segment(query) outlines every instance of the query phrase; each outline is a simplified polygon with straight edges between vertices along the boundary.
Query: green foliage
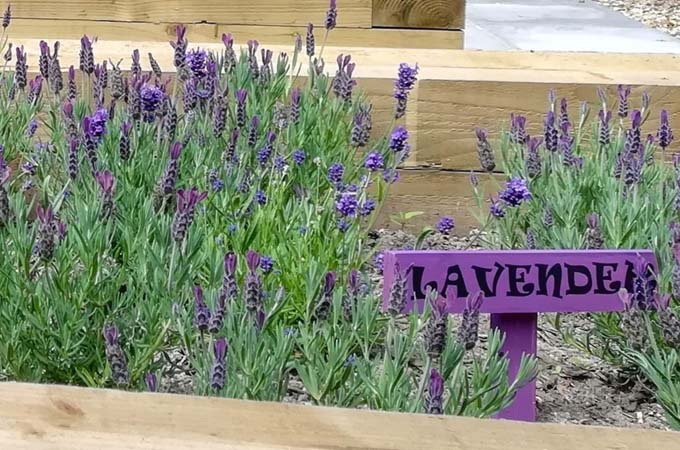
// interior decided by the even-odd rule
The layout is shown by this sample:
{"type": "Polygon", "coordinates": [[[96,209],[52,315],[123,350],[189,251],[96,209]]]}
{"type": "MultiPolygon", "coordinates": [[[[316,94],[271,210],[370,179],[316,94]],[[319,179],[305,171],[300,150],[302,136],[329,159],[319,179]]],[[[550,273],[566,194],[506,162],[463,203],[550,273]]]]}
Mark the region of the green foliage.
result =
{"type": "Polygon", "coordinates": [[[666,411],[671,425],[677,426],[677,414],[680,397],[677,386],[680,370],[673,348],[679,344],[670,335],[669,327],[678,326],[679,298],[673,298],[663,321],[654,310],[660,293],[680,292],[672,274],[679,267],[671,250],[680,238],[674,231],[678,217],[678,166],[668,164],[665,147],[659,153],[653,137],[640,136],[640,128],[649,113],[649,98],[643,97],[641,111],[631,111],[628,118],[616,117],[604,127],[602,117],[609,109],[607,99],[601,94],[600,117],[589,122],[587,105],[582,105],[581,114],[566,131],[560,130],[559,123],[568,119],[553,102],[549,109],[556,114],[554,133],[560,133],[558,149],[549,152],[545,144],[528,138],[523,141],[524,126],[514,122],[500,138],[496,164],[508,178],[526,180],[532,198],[518,206],[502,201],[504,187],[499,187],[501,201],[492,195],[506,214],[502,217],[491,213],[489,197],[478,184],[473,187],[481,213],[478,217],[487,231],[486,246],[504,249],[528,248],[549,249],[652,249],[656,254],[660,271],[653,277],[658,286],[656,296],[646,292],[645,300],[650,306],[649,311],[639,311],[650,323],[650,335],[642,349],[635,343],[635,336],[648,334],[641,321],[629,321],[635,311],[623,315],[616,313],[592,314],[593,329],[575,335],[565,327],[561,316],[557,315],[554,324],[562,333],[566,341],[585,351],[595,354],[628,371],[641,372],[656,385],[658,399],[666,411]],[[531,161],[532,145],[540,162],[540,169],[536,170],[531,161]]]}

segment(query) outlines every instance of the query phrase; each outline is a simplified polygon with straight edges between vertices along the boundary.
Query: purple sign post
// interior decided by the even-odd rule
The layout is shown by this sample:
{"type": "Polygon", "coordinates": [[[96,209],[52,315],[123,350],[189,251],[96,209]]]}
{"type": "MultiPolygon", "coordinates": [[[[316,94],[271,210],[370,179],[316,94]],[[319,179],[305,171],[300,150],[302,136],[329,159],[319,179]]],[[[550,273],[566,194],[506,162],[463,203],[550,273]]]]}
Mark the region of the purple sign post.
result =
{"type": "MultiPolygon", "coordinates": [[[[387,307],[397,261],[402,271],[410,267],[407,282],[407,313],[415,306],[421,311],[424,305],[426,288],[430,287],[446,299],[448,313],[462,313],[468,295],[482,291],[484,299],[480,312],[491,314],[491,325],[505,334],[503,350],[509,359],[510,380],[515,378],[523,354],[535,355],[537,347],[537,314],[556,312],[602,312],[623,310],[623,304],[618,295],[620,288],[632,292],[636,263],[643,261],[655,270],[657,266],[654,254],[651,250],[520,250],[515,251],[397,251],[385,253],[384,272],[383,305],[387,307]]],[[[498,414],[498,418],[527,421],[536,421],[536,386],[535,381],[519,390],[512,404],[498,414]]]]}

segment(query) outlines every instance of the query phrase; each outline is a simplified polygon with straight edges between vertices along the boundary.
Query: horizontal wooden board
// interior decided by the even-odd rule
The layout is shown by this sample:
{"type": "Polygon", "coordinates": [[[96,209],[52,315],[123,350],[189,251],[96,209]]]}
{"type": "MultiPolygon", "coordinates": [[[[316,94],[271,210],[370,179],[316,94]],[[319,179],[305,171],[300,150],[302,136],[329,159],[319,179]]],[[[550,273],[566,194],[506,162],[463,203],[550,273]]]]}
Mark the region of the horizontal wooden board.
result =
{"type": "Polygon", "coordinates": [[[75,450],[108,449],[239,450],[272,449],[303,450],[322,449],[427,450],[438,449],[461,450],[568,450],[579,449],[600,450],[652,448],[656,450],[677,450],[678,434],[669,432],[551,424],[532,424],[507,421],[378,412],[357,410],[162,394],[136,393],[57,386],[0,383],[0,448],[33,450],[64,449],[75,450]]]}
{"type": "MultiPolygon", "coordinates": [[[[587,101],[591,107],[590,120],[596,119],[600,106],[595,84],[555,83],[476,81],[451,81],[425,80],[420,82],[418,93],[418,132],[417,153],[414,157],[418,164],[429,165],[453,169],[479,169],[479,161],[476,149],[475,127],[482,127],[489,131],[493,145],[497,148],[501,130],[508,130],[511,112],[527,116],[527,129],[530,135],[542,136],[543,132],[543,119],[549,108],[548,91],[554,87],[559,99],[565,97],[568,101],[572,123],[578,123],[580,102],[587,101]]],[[[652,112],[642,128],[644,133],[656,134],[661,109],[668,109],[673,129],[680,130],[680,73],[678,73],[677,86],[656,86],[652,84],[634,87],[630,100],[631,109],[641,107],[642,92],[648,92],[652,99],[652,112]]],[[[616,107],[616,84],[601,84],[606,90],[610,104],[616,107]]],[[[629,120],[625,120],[624,125],[630,126],[629,120]]],[[[676,144],[675,149],[680,150],[676,144]]]]}
{"type": "MultiPolygon", "coordinates": [[[[426,226],[434,227],[440,218],[446,216],[453,217],[456,223],[456,234],[464,234],[471,230],[480,226],[474,214],[479,210],[469,180],[469,174],[465,173],[428,169],[411,168],[399,170],[400,177],[398,181],[391,186],[388,198],[379,217],[378,226],[389,228],[396,228],[400,226],[391,220],[391,216],[404,212],[420,212],[424,213],[410,220],[406,224],[405,229],[415,232],[420,232],[426,226]]],[[[498,189],[503,178],[497,175],[491,176],[484,174],[479,174],[480,186],[487,193],[493,192],[498,189]]]]}
{"type": "MultiPolygon", "coordinates": [[[[329,5],[328,0],[141,0],[63,0],[53,1],[27,0],[11,0],[14,17],[21,18],[61,19],[65,20],[82,19],[86,20],[164,23],[172,22],[195,23],[203,22],[248,25],[304,25],[309,22],[322,25],[329,5]]],[[[338,26],[371,28],[372,0],[343,0],[340,5],[338,16],[338,26]]]]}
{"type": "Polygon", "coordinates": [[[465,0],[373,0],[373,27],[386,27],[432,29],[461,29],[465,27],[465,0]]]}

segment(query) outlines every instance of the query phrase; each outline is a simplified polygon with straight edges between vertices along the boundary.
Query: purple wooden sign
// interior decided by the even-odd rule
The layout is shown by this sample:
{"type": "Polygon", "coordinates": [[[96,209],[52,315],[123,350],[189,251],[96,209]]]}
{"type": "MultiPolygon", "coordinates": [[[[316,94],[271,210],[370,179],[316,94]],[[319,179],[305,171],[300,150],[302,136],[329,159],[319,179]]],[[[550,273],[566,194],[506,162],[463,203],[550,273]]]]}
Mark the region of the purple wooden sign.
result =
{"type": "MultiPolygon", "coordinates": [[[[385,253],[384,270],[383,306],[387,308],[397,261],[402,271],[410,267],[407,280],[407,303],[405,312],[410,312],[414,306],[422,312],[427,286],[437,291],[447,302],[448,312],[462,313],[468,295],[482,291],[484,300],[479,311],[491,314],[491,325],[506,334],[503,350],[510,360],[510,378],[514,378],[518,370],[522,354],[536,354],[537,334],[537,312],[599,312],[624,310],[618,293],[622,288],[632,291],[636,263],[642,259],[656,271],[657,266],[654,254],[651,250],[520,250],[516,251],[398,251],[385,253]]],[[[529,421],[536,421],[535,397],[536,385],[532,382],[517,393],[514,402],[499,414],[499,418],[529,421]]]]}

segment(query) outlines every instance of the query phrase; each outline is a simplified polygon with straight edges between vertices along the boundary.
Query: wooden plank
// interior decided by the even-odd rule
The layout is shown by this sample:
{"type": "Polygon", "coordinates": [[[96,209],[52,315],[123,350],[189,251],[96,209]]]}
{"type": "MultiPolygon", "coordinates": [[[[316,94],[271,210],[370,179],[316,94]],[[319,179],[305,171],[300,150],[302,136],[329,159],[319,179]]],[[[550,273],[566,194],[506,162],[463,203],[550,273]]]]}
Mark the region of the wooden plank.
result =
{"type": "MultiPolygon", "coordinates": [[[[469,174],[431,169],[419,169],[414,168],[400,170],[400,179],[391,186],[388,198],[379,217],[378,227],[394,228],[399,226],[390,221],[390,216],[403,212],[414,212],[418,211],[425,213],[407,222],[405,229],[418,233],[425,226],[435,226],[439,219],[444,216],[452,216],[456,222],[456,234],[464,234],[474,228],[479,228],[479,223],[472,213],[478,211],[472,188],[469,182],[469,174]]],[[[479,174],[480,186],[485,192],[490,193],[498,189],[503,178],[497,175],[490,177],[484,174],[479,174]]]]}
{"type": "MultiPolygon", "coordinates": [[[[68,39],[79,39],[82,35],[95,36],[102,40],[145,41],[168,41],[174,39],[177,23],[154,23],[109,21],[32,19],[13,19],[9,34],[14,39],[38,38],[47,40],[68,39]]],[[[339,28],[330,32],[327,45],[332,46],[361,46],[399,48],[424,48],[463,49],[463,32],[456,30],[410,30],[359,28],[339,28]]],[[[191,43],[196,42],[216,41],[224,33],[231,33],[238,44],[254,38],[264,45],[293,45],[296,33],[305,36],[307,27],[210,24],[189,24],[187,36],[191,43]]]]}
{"type": "Polygon", "coordinates": [[[652,448],[656,450],[677,450],[678,433],[656,431],[567,425],[518,423],[509,421],[377,412],[358,410],[174,395],[141,393],[44,385],[6,383],[0,383],[0,448],[35,450],[63,448],[71,450],[112,449],[149,449],[200,450],[222,449],[239,450],[272,449],[306,450],[317,449],[338,450],[347,449],[402,450],[437,449],[464,450],[571,450],[578,448],[593,450],[652,448]]]}
{"type": "Polygon", "coordinates": [[[465,0],[373,0],[373,27],[382,27],[434,29],[461,29],[465,27],[465,0]]]}
{"type": "MultiPolygon", "coordinates": [[[[559,97],[567,98],[572,122],[578,122],[580,101],[588,101],[591,107],[590,120],[594,120],[600,107],[595,84],[476,81],[448,81],[426,80],[420,82],[418,96],[418,134],[417,151],[413,158],[418,164],[429,165],[453,169],[479,169],[474,129],[478,126],[489,130],[493,145],[497,146],[502,129],[508,130],[510,113],[518,113],[527,117],[527,129],[530,135],[543,135],[543,118],[548,109],[548,91],[553,87],[559,97]]],[[[644,135],[651,133],[655,135],[659,124],[659,113],[661,109],[668,109],[673,128],[680,129],[680,74],[676,74],[678,86],[638,85],[632,91],[630,102],[631,109],[640,108],[642,92],[648,92],[652,99],[652,113],[642,127],[644,135]]],[[[608,81],[600,86],[605,87],[611,104],[616,105],[616,85],[608,81]]]]}
{"type": "MultiPolygon", "coordinates": [[[[329,5],[328,0],[147,0],[62,0],[56,1],[32,0],[12,0],[13,15],[18,18],[69,19],[163,23],[171,22],[196,23],[200,22],[251,25],[304,25],[308,22],[322,23],[329,5]]],[[[340,6],[338,16],[338,26],[370,28],[371,24],[371,0],[343,0],[340,6]]]]}

